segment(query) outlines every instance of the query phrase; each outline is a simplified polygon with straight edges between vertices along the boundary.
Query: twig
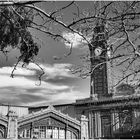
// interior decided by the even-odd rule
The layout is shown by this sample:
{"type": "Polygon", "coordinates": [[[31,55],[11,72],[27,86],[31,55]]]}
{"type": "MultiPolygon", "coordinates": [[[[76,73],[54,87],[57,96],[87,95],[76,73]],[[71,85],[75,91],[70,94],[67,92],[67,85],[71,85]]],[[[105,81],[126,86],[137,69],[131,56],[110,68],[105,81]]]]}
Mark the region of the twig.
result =
{"type": "Polygon", "coordinates": [[[131,41],[128,33],[125,27],[125,24],[123,19],[122,18],[122,23],[123,31],[125,32],[127,39],[128,43],[129,42],[133,49],[133,52],[137,51],[136,50],[135,46],[132,41],[131,41]]]}
{"type": "Polygon", "coordinates": [[[39,79],[39,83],[38,86],[40,86],[41,85],[42,77],[45,73],[43,69],[39,64],[32,60],[31,62],[35,64],[35,65],[39,67],[42,72],[43,73],[39,74],[38,79],[39,79]]]}
{"type": "Polygon", "coordinates": [[[21,60],[22,58],[23,57],[19,57],[18,60],[14,66],[14,67],[12,71],[10,76],[13,78],[14,78],[14,71],[15,71],[17,66],[21,60]]]}
{"type": "Polygon", "coordinates": [[[52,16],[58,12],[59,12],[67,8],[73,4],[75,2],[73,1],[71,2],[67,5],[59,9],[58,9],[50,14],[50,16],[52,16]]]}
{"type": "Polygon", "coordinates": [[[72,51],[73,46],[72,48],[73,44],[71,43],[69,51],[67,54],[64,54],[65,57],[69,57],[67,56],[71,55],[72,51]]]}
{"type": "Polygon", "coordinates": [[[138,71],[135,71],[127,75],[117,82],[114,86],[117,86],[119,84],[128,77],[129,77],[134,74],[137,73],[139,73],[140,71],[140,70],[136,70],[138,71]]]}

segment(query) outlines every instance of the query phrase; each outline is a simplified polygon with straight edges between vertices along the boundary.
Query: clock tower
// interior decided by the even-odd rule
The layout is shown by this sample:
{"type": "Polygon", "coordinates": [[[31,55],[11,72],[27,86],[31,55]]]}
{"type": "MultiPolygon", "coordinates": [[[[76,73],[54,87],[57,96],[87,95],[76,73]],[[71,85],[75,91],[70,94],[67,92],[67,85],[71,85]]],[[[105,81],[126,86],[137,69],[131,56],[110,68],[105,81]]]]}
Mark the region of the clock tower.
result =
{"type": "Polygon", "coordinates": [[[90,47],[90,52],[91,60],[90,58],[91,64],[91,78],[90,95],[92,98],[96,97],[98,99],[104,98],[109,96],[108,91],[108,78],[107,61],[107,44],[108,34],[106,28],[105,23],[99,23],[101,24],[97,24],[94,28],[94,33],[91,44],[93,44],[90,47]]]}

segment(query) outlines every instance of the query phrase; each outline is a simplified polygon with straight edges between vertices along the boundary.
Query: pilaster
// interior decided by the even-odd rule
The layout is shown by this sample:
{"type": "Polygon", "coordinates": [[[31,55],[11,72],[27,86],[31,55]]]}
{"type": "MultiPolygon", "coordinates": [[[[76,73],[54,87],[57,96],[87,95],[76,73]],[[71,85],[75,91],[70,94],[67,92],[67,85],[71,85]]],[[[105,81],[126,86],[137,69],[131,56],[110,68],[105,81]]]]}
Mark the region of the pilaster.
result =
{"type": "Polygon", "coordinates": [[[91,140],[92,136],[92,112],[89,112],[89,137],[91,140]]]}
{"type": "Polygon", "coordinates": [[[89,139],[89,137],[88,132],[89,134],[88,125],[88,118],[85,117],[87,116],[82,115],[81,118],[81,139],[89,139]]]}
{"type": "Polygon", "coordinates": [[[114,124],[114,129],[115,131],[119,129],[120,124],[119,123],[119,113],[118,112],[114,112],[114,122],[113,126],[114,124]]]}
{"type": "Polygon", "coordinates": [[[16,113],[15,112],[10,110],[8,113],[8,131],[7,138],[17,139],[18,138],[17,125],[17,117],[18,117],[16,113]]]}
{"type": "Polygon", "coordinates": [[[101,136],[101,116],[100,112],[95,112],[95,136],[96,138],[100,138],[101,136]]]}

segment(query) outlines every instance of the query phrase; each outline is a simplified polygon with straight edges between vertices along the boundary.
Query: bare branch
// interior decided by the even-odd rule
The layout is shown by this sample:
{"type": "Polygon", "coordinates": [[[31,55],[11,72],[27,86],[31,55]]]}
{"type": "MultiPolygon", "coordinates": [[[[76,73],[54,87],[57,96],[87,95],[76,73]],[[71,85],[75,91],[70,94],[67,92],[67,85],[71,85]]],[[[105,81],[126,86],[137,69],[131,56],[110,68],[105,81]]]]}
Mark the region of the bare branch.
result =
{"type": "Polygon", "coordinates": [[[73,1],[68,4],[69,5],[64,6],[61,8],[55,11],[50,14],[51,17],[55,14],[62,11],[63,10],[71,6],[74,2],[75,1],[73,1]]]}
{"type": "Polygon", "coordinates": [[[137,51],[136,50],[135,46],[130,39],[128,32],[126,30],[124,21],[122,21],[122,26],[126,35],[127,39],[128,43],[129,42],[133,49],[133,52],[137,51]]]}
{"type": "Polygon", "coordinates": [[[18,60],[14,66],[14,67],[11,73],[11,77],[14,78],[14,71],[16,70],[17,66],[18,65],[22,58],[20,58],[22,57],[18,58],[18,60]]]}
{"type": "Polygon", "coordinates": [[[43,69],[39,64],[34,61],[31,62],[33,63],[37,66],[38,66],[42,73],[40,75],[39,73],[38,80],[39,78],[39,82],[38,86],[40,86],[41,85],[42,77],[45,73],[43,69]]]}

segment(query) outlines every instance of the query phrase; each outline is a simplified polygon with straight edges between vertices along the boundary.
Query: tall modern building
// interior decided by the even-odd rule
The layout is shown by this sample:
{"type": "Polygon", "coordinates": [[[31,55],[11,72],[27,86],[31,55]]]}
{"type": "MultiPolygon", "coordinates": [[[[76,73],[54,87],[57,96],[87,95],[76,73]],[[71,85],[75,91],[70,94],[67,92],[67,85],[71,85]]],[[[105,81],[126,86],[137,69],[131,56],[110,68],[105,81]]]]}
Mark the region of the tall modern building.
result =
{"type": "Polygon", "coordinates": [[[108,37],[106,29],[104,24],[97,24],[94,29],[94,34],[91,47],[90,45],[91,65],[91,90],[89,98],[78,100],[76,102],[69,104],[62,104],[50,106],[36,106],[32,107],[20,106],[9,106],[1,104],[0,107],[0,138],[13,138],[26,139],[24,138],[33,139],[83,139],[106,138],[140,138],[140,97],[132,95],[130,96],[117,97],[110,93],[110,73],[109,65],[106,61],[108,57],[107,54],[107,41],[108,37]]]}

